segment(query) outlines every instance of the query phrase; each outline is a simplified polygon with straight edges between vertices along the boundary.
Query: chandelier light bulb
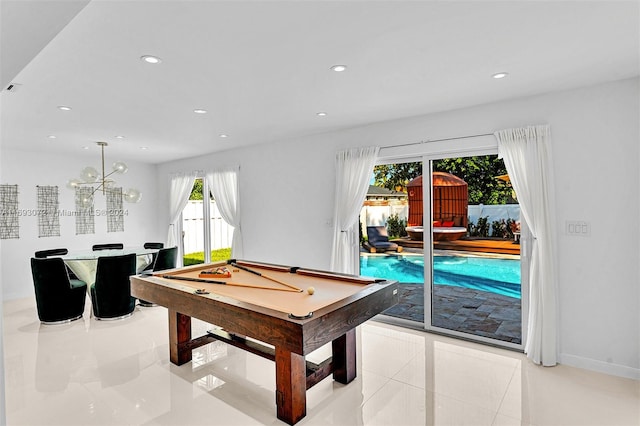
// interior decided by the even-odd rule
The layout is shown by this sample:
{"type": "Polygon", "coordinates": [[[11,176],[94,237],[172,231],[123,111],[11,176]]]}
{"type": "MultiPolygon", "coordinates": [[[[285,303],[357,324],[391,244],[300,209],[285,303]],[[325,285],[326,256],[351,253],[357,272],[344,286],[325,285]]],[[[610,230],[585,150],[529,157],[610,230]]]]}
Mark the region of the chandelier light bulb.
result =
{"type": "Polygon", "coordinates": [[[142,195],[140,191],[134,188],[130,188],[125,192],[123,194],[124,200],[130,203],[138,203],[141,199],[142,195]]]}
{"type": "Polygon", "coordinates": [[[91,195],[81,195],[83,196],[78,196],[78,204],[81,208],[86,209],[87,209],[93,206],[93,196],[91,195]]]}
{"type": "Polygon", "coordinates": [[[80,175],[84,182],[89,183],[94,183],[98,179],[99,173],[94,167],[88,166],[82,170],[80,175]]]}
{"type": "Polygon", "coordinates": [[[74,190],[78,187],[83,183],[80,179],[75,178],[73,179],[68,180],[67,184],[67,188],[74,190]]]}
{"type": "Polygon", "coordinates": [[[112,167],[113,171],[117,173],[122,174],[126,173],[128,169],[128,166],[123,162],[119,162],[121,161],[113,163],[112,167]]]}

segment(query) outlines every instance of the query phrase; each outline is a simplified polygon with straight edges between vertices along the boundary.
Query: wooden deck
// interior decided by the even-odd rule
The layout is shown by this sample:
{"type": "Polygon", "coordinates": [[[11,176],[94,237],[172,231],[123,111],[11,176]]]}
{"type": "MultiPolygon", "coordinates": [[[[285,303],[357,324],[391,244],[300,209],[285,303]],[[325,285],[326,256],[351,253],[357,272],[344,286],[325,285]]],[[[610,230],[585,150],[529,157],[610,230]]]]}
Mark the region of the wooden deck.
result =
{"type": "MultiPolygon", "coordinates": [[[[486,238],[479,238],[467,237],[467,238],[451,241],[434,241],[434,249],[444,250],[472,251],[476,252],[495,253],[518,255],[520,254],[520,244],[510,240],[486,238]]],[[[422,249],[424,241],[417,241],[406,238],[400,238],[391,240],[401,246],[409,248],[415,248],[422,249]]]]}

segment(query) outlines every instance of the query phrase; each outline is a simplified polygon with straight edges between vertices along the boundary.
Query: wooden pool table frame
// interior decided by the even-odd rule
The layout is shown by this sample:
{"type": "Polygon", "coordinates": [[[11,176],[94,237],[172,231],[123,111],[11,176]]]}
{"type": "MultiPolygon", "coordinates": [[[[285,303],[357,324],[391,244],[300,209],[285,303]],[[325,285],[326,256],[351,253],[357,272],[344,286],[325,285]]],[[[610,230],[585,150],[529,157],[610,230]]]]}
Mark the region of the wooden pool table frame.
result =
{"type": "MultiPolygon", "coordinates": [[[[346,384],[356,378],[356,345],[355,328],[398,302],[398,282],[378,280],[364,286],[355,294],[318,310],[309,319],[291,319],[287,313],[222,296],[214,298],[204,297],[159,277],[139,275],[131,277],[131,292],[134,297],[166,307],[169,315],[169,333],[170,361],[179,366],[192,360],[192,350],[213,341],[218,340],[274,361],[276,366],[276,401],[278,418],[293,425],[306,415],[306,391],[332,373],[335,381],[346,384]],[[332,342],[332,356],[318,365],[307,361],[305,356],[329,342],[332,342]],[[192,317],[223,328],[192,339],[191,324],[192,317]]],[[[227,264],[227,261],[175,269],[170,272],[203,269],[227,264]]],[[[347,279],[352,276],[331,273],[338,279],[347,279]]],[[[270,264],[252,262],[266,266],[270,264]]]]}

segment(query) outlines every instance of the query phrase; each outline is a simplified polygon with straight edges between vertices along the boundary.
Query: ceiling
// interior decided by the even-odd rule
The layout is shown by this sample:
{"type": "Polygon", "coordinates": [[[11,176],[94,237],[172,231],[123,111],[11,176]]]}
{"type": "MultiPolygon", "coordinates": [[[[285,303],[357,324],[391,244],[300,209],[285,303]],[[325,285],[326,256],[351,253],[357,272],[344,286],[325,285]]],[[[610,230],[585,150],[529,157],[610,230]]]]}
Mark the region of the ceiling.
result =
{"type": "Polygon", "coordinates": [[[2,23],[3,79],[1,126],[3,148],[81,155],[100,151],[95,141],[108,141],[107,156],[156,163],[254,144],[277,141],[369,124],[637,76],[640,68],[640,14],[638,1],[256,1],[19,1],[2,0],[2,23]],[[140,60],[143,55],[157,55],[163,61],[153,66],[140,60]],[[347,65],[347,70],[340,73],[329,70],[335,64],[347,65]],[[508,71],[508,77],[494,80],[493,73],[508,71]],[[17,91],[5,90],[9,83],[19,83],[17,91]],[[71,112],[57,109],[61,105],[72,107],[71,112]],[[206,114],[195,114],[194,109],[205,109],[206,114]]]}

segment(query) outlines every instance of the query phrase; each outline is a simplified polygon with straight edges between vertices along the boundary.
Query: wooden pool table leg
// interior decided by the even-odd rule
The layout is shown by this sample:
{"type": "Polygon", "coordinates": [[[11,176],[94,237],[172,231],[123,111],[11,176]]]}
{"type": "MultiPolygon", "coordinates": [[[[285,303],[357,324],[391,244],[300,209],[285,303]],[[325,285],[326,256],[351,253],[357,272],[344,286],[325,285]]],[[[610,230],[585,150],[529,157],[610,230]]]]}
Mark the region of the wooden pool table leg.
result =
{"type": "Polygon", "coordinates": [[[190,347],[186,344],[191,341],[191,317],[180,313],[172,309],[168,309],[169,321],[169,331],[170,361],[177,365],[182,365],[192,360],[192,352],[190,347]]]}
{"type": "Polygon", "coordinates": [[[306,364],[305,357],[276,347],[275,352],[276,374],[276,393],[277,417],[281,420],[291,425],[295,424],[306,415],[306,364]]]}
{"type": "Polygon", "coordinates": [[[356,334],[355,329],[352,329],[342,336],[332,341],[332,355],[334,367],[333,372],[333,379],[344,384],[349,383],[355,379],[357,374],[356,367],[356,334]]]}

